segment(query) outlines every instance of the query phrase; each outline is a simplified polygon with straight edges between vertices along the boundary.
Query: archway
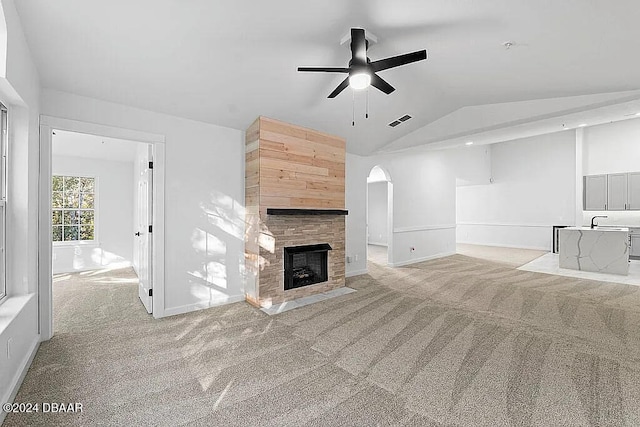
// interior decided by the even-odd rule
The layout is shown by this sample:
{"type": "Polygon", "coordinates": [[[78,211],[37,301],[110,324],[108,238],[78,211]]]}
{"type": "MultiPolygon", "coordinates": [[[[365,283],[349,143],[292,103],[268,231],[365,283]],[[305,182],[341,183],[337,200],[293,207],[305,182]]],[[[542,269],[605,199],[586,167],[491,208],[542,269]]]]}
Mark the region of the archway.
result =
{"type": "Polygon", "coordinates": [[[393,185],[389,172],[382,166],[376,164],[371,170],[367,178],[366,230],[367,248],[367,261],[380,265],[392,265],[393,229],[393,185]]]}

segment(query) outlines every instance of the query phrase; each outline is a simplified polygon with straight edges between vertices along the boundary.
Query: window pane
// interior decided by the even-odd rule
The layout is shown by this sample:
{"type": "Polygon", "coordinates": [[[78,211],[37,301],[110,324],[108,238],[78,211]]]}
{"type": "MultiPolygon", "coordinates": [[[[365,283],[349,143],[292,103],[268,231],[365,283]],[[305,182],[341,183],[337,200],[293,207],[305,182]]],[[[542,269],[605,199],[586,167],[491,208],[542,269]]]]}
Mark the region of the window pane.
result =
{"type": "Polygon", "coordinates": [[[79,211],[71,210],[67,210],[63,211],[63,220],[65,225],[74,224],[78,224],[80,215],[79,216],[79,211]]]}
{"type": "Polygon", "coordinates": [[[52,190],[55,191],[62,191],[63,189],[63,177],[59,176],[53,176],[52,183],[52,190]]]}
{"type": "Polygon", "coordinates": [[[64,177],[64,180],[65,192],[78,192],[79,190],[80,178],[76,177],[64,177]]]}
{"type": "Polygon", "coordinates": [[[81,198],[80,208],[85,209],[94,209],[94,195],[92,194],[82,193],[81,198]]]}
{"type": "Polygon", "coordinates": [[[94,227],[89,225],[84,225],[80,227],[80,240],[94,240],[94,227]]]}
{"type": "Polygon", "coordinates": [[[71,241],[78,240],[79,228],[78,226],[70,226],[72,227],[65,226],[64,229],[64,241],[71,241]]]}
{"type": "Polygon", "coordinates": [[[53,211],[52,220],[52,224],[55,225],[62,225],[62,211],[60,210],[55,210],[53,211]]]}
{"type": "Polygon", "coordinates": [[[52,195],[52,207],[55,208],[62,208],[63,206],[63,197],[62,192],[53,192],[52,195]]]}
{"type": "Polygon", "coordinates": [[[54,242],[58,241],[62,241],[62,226],[55,226],[53,227],[52,228],[52,239],[54,242]]]}
{"type": "Polygon", "coordinates": [[[94,178],[84,177],[80,179],[80,191],[84,192],[93,193],[94,191],[94,178]]]}
{"type": "Polygon", "coordinates": [[[81,216],[80,223],[82,224],[89,225],[93,225],[94,223],[94,211],[90,210],[86,211],[81,211],[81,216]]]}
{"type": "Polygon", "coordinates": [[[78,208],[79,206],[79,195],[77,194],[69,193],[65,191],[64,198],[64,207],[67,208],[78,208]]]}

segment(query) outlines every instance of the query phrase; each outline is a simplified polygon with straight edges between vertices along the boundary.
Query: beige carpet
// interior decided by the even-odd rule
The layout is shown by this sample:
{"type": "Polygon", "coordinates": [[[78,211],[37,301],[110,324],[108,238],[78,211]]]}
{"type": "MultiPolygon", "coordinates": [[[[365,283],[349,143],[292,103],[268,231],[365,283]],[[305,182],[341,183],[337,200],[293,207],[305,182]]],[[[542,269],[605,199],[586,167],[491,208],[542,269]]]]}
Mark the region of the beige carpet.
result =
{"type": "Polygon", "coordinates": [[[456,246],[456,253],[470,257],[483,259],[513,266],[519,267],[532,261],[548,253],[548,251],[535,250],[529,249],[514,248],[480,245],[458,243],[456,246]]]}
{"type": "Polygon", "coordinates": [[[157,321],[148,317],[137,300],[135,283],[101,283],[127,281],[131,273],[92,276],[90,282],[82,283],[77,276],[55,283],[57,336],[42,345],[15,401],[20,402],[55,401],[84,403],[82,415],[9,415],[7,426],[42,425],[345,426],[401,425],[410,426],[462,425],[467,426],[603,426],[640,426],[640,287],[581,280],[521,271],[502,264],[457,255],[394,270],[370,264],[371,274],[348,279],[348,285],[358,292],[270,317],[243,302],[157,321]]]}

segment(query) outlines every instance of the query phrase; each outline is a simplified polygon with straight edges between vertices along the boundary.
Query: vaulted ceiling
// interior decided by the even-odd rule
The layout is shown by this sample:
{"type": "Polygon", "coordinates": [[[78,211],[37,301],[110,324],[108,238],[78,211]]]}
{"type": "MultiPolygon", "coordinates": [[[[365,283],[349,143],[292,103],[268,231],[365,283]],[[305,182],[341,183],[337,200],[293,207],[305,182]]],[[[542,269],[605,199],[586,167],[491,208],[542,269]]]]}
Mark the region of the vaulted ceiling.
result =
{"type": "Polygon", "coordinates": [[[109,0],[23,0],[15,2],[44,87],[244,130],[259,114],[344,136],[350,152],[360,154],[447,142],[456,144],[477,134],[499,139],[500,131],[526,125],[538,131],[562,124],[564,119],[605,121],[640,111],[640,25],[640,4],[637,0],[597,1],[571,0],[438,0],[426,1],[336,0],[311,1],[109,0]],[[344,76],[296,72],[296,66],[345,66],[350,58],[348,45],[339,42],[351,27],[363,27],[378,37],[367,52],[372,60],[425,48],[429,53],[428,60],[379,73],[397,89],[390,96],[373,89],[369,93],[370,119],[364,119],[366,95],[347,90],[333,100],[326,97],[344,76]],[[393,129],[386,124],[407,113],[414,118],[393,129]],[[351,125],[354,110],[357,124],[351,125]],[[502,43],[513,42],[508,50],[502,43]]]}

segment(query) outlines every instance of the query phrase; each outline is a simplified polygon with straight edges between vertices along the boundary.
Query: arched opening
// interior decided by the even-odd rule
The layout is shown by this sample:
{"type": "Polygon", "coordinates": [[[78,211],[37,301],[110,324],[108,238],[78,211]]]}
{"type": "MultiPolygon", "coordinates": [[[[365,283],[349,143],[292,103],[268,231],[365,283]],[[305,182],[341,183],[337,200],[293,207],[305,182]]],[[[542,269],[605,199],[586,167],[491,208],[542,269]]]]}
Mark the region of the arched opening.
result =
{"type": "Polygon", "coordinates": [[[367,261],[379,265],[392,265],[393,229],[393,186],[389,172],[380,165],[376,165],[371,170],[367,178],[367,199],[366,218],[367,226],[366,230],[367,242],[367,261]]]}

